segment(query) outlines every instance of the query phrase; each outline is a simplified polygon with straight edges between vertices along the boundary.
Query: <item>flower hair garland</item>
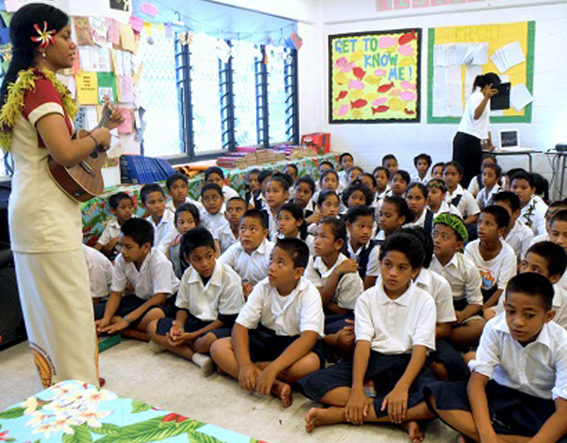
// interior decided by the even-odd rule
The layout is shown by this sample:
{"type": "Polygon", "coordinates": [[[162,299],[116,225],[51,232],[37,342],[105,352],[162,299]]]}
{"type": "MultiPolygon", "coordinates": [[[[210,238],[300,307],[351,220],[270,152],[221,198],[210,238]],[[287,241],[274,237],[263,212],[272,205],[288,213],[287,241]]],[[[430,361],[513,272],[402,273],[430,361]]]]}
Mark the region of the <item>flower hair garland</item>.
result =
{"type": "Polygon", "coordinates": [[[32,36],[31,39],[34,42],[41,42],[39,45],[40,48],[47,48],[50,44],[54,44],[53,34],[57,34],[55,30],[47,30],[48,26],[47,21],[43,21],[43,30],[41,30],[37,23],[33,25],[39,36],[32,36]]]}

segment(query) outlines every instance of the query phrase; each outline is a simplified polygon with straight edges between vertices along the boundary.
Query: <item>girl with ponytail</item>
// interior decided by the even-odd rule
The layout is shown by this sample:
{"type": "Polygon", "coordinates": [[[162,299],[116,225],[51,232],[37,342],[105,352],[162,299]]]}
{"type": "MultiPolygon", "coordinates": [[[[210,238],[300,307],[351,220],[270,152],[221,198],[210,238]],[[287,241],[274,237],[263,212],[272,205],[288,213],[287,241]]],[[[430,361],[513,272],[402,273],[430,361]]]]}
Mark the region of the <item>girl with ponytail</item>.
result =
{"type": "MultiPolygon", "coordinates": [[[[11,153],[14,161],[14,170],[9,207],[9,227],[19,292],[29,340],[42,383],[46,387],[63,380],[76,379],[98,386],[97,345],[89,287],[88,273],[83,253],[81,212],[79,204],[67,196],[49,176],[47,163],[49,155],[62,166],[72,166],[81,162],[98,146],[109,147],[110,134],[108,129],[101,128],[80,139],[73,139],[73,122],[78,109],[66,87],[56,79],[55,73],[61,69],[71,68],[77,48],[71,37],[69,18],[63,11],[49,5],[34,3],[23,6],[15,13],[10,24],[10,35],[13,46],[13,56],[0,91],[0,146],[11,153]]],[[[118,110],[114,109],[109,127],[116,127],[120,122],[118,110]]]]}

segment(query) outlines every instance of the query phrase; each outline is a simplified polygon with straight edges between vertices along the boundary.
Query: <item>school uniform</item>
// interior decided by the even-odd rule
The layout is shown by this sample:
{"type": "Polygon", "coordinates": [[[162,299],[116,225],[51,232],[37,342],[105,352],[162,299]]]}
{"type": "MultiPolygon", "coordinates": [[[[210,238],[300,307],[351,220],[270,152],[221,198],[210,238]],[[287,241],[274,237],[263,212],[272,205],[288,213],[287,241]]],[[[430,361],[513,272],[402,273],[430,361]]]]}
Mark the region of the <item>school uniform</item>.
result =
{"type": "Polygon", "coordinates": [[[228,202],[230,198],[236,197],[240,197],[239,193],[235,190],[229,186],[225,185],[223,185],[222,189],[225,203],[227,203],[228,202]]]}
{"type": "Polygon", "coordinates": [[[275,244],[266,239],[250,255],[246,253],[240,242],[236,243],[231,246],[220,256],[219,260],[223,263],[229,266],[239,274],[243,282],[248,282],[253,286],[263,279],[267,277],[270,255],[275,244]]]}
{"type": "Polygon", "coordinates": [[[388,184],[384,190],[380,193],[377,192],[376,195],[376,207],[378,207],[378,202],[382,201],[385,196],[386,198],[386,196],[390,190],[390,185],[388,184]]]}
{"type": "Polygon", "coordinates": [[[422,178],[419,177],[419,174],[416,174],[411,177],[411,182],[414,183],[420,183],[424,185],[427,185],[428,181],[431,179],[430,174],[430,170],[428,170],[425,176],[422,178]]]}
{"type": "Polygon", "coordinates": [[[415,221],[407,225],[408,227],[415,226],[423,227],[426,232],[431,234],[433,230],[433,223],[435,215],[431,210],[426,207],[422,212],[419,218],[415,221]]]}
{"type": "MultiPolygon", "coordinates": [[[[217,338],[221,338],[230,336],[234,320],[244,304],[244,299],[242,291],[242,283],[238,274],[227,265],[217,261],[212,274],[208,281],[204,284],[202,276],[193,268],[188,268],[183,275],[175,303],[176,308],[188,311],[189,315],[185,325],[185,332],[193,332],[203,328],[217,319],[223,322],[224,326],[211,331],[217,338]]],[[[169,317],[160,319],[157,326],[157,333],[161,335],[167,335],[173,324],[174,318],[169,317]]]]}
{"type": "Polygon", "coordinates": [[[477,175],[471,180],[467,189],[473,196],[477,196],[479,193],[484,187],[482,183],[482,173],[480,173],[477,175]]]}
{"type": "Polygon", "coordinates": [[[110,292],[110,286],[112,282],[113,272],[113,266],[109,259],[103,254],[97,250],[89,246],[83,245],[83,250],[88,270],[90,293],[92,298],[98,298],[107,297],[110,292]]]}
{"type": "Polygon", "coordinates": [[[500,253],[491,260],[485,261],[479,250],[480,240],[476,240],[469,243],[465,248],[465,256],[469,258],[475,263],[478,268],[482,278],[482,284],[481,288],[483,295],[484,302],[486,302],[495,291],[499,289],[505,289],[510,279],[516,275],[517,269],[517,265],[516,256],[513,248],[504,241],[501,241],[502,247],[500,253]]]}
{"type": "Polygon", "coordinates": [[[481,189],[476,198],[476,202],[480,209],[484,209],[484,208],[493,204],[493,199],[495,194],[496,194],[502,190],[501,185],[496,184],[490,189],[485,187],[481,189]]]}
{"type": "MultiPolygon", "coordinates": [[[[315,239],[313,235],[307,233],[306,237],[304,238],[301,237],[301,234],[298,234],[296,238],[305,242],[309,249],[310,258],[311,257],[315,256],[314,247],[315,239]]],[[[274,243],[277,243],[277,240],[281,239],[286,238],[283,234],[278,234],[274,243]]]]}
{"type": "Polygon", "coordinates": [[[216,214],[211,214],[205,210],[200,213],[201,221],[201,225],[206,228],[209,232],[213,233],[220,229],[229,224],[224,215],[224,211],[220,211],[216,214]]]}
{"type": "Polygon", "coordinates": [[[175,276],[179,279],[181,279],[185,270],[189,267],[189,265],[184,258],[181,253],[181,249],[182,235],[178,234],[176,238],[174,239],[170,245],[167,255],[168,258],[172,264],[175,276]]]}
{"type": "Polygon", "coordinates": [[[174,224],[174,216],[171,212],[166,210],[158,224],[155,223],[152,216],[150,216],[145,220],[149,221],[154,229],[154,240],[153,245],[162,252],[166,254],[172,242],[178,234],[178,232],[174,224]]]}
{"type": "Polygon", "coordinates": [[[555,314],[553,321],[563,328],[567,330],[567,291],[557,284],[554,284],[554,296],[552,304],[555,314]]]}
{"type": "Polygon", "coordinates": [[[347,171],[343,170],[342,170],[338,172],[339,182],[343,187],[343,189],[347,187],[350,184],[348,180],[348,176],[347,171]]]}
{"type": "Polygon", "coordinates": [[[367,244],[362,246],[356,251],[354,251],[350,241],[347,237],[347,242],[342,252],[349,258],[355,259],[359,265],[359,274],[363,281],[366,276],[373,277],[377,277],[380,273],[380,265],[379,258],[380,250],[379,243],[374,240],[370,240],[367,244]]]}
{"type": "MultiPolygon", "coordinates": [[[[357,300],[355,308],[355,340],[370,342],[371,352],[364,380],[373,380],[376,392],[374,403],[375,414],[379,417],[386,415],[388,411],[381,411],[381,405],[385,396],[392,390],[406,369],[415,346],[424,346],[431,350],[435,350],[435,336],[436,310],[433,298],[411,282],[409,287],[401,296],[394,300],[387,296],[381,284],[367,290],[357,300]]],[[[352,381],[353,359],[346,359],[337,364],[308,375],[298,382],[306,396],[314,400],[319,400],[328,392],[339,387],[351,387],[352,381]]],[[[435,379],[429,368],[424,367],[409,390],[408,409],[423,401],[422,389],[435,379]]]]}
{"type": "Polygon", "coordinates": [[[480,209],[476,201],[472,195],[459,184],[453,192],[454,193],[447,192],[445,197],[445,201],[449,204],[455,206],[461,213],[464,219],[475,215],[479,213],[480,209]]]}
{"type": "MultiPolygon", "coordinates": [[[[316,332],[321,338],[324,333],[324,317],[321,298],[319,292],[315,286],[304,277],[301,277],[293,291],[288,296],[281,296],[275,287],[270,285],[268,277],[264,279],[257,284],[239,313],[235,322],[249,330],[249,345],[250,357],[253,362],[264,361],[272,361],[279,357],[292,342],[299,338],[300,334],[307,331],[316,332]]],[[[323,362],[321,347],[319,341],[313,350],[323,362]]]]}
{"type": "Polygon", "coordinates": [[[238,242],[238,238],[236,238],[231,228],[229,222],[217,228],[217,230],[213,233],[213,237],[219,242],[220,250],[221,254],[225,252],[229,247],[238,242]]]}
{"type": "MultiPolygon", "coordinates": [[[[524,347],[513,338],[506,323],[505,314],[501,314],[487,323],[481,337],[475,360],[469,363],[470,370],[485,376],[490,380],[485,389],[493,427],[497,434],[532,436],[536,434],[547,420],[556,410],[554,401],[558,398],[567,399],[567,350],[565,346],[567,339],[567,331],[553,322],[546,323],[535,340],[524,347]]],[[[467,393],[467,383],[448,383],[438,382],[430,386],[426,392],[430,392],[435,398],[437,408],[441,410],[456,410],[471,411],[467,393]]],[[[558,441],[567,442],[565,436],[558,441]]]]}
{"type": "Polygon", "coordinates": [[[307,204],[305,208],[303,209],[304,215],[304,219],[306,219],[311,216],[315,212],[316,208],[316,206],[313,201],[314,200],[310,200],[307,204]]]}
{"type": "Polygon", "coordinates": [[[268,207],[267,201],[264,195],[263,195],[261,191],[259,194],[254,196],[249,200],[249,204],[253,206],[255,209],[262,210],[268,207]]]}
{"type": "MultiPolygon", "coordinates": [[[[195,205],[199,212],[201,212],[205,210],[203,204],[198,201],[194,200],[189,197],[186,197],[185,203],[189,203],[195,205]]],[[[174,215],[175,215],[176,209],[172,200],[170,198],[166,204],[166,209],[174,215]]]]}
{"type": "MultiPolygon", "coordinates": [[[[528,248],[537,243],[544,241],[550,241],[549,236],[549,235],[546,230],[546,232],[545,233],[537,235],[532,238],[529,243],[528,248]]],[[[523,257],[525,256],[524,254],[523,257]]]]}
{"type": "MultiPolygon", "coordinates": [[[[447,201],[442,201],[438,211],[433,213],[435,216],[439,214],[446,213],[447,213],[459,216],[457,217],[463,218],[463,217],[459,209],[455,206],[446,202],[447,201]]],[[[428,209],[432,210],[430,209],[428,205],[428,209]]]]}
{"type": "Polygon", "coordinates": [[[464,310],[466,306],[471,304],[482,305],[483,301],[481,290],[482,282],[482,278],[480,273],[474,262],[469,258],[461,253],[456,253],[450,261],[443,267],[434,255],[429,269],[439,274],[446,279],[450,286],[452,294],[454,308],[458,311],[464,310]]]}
{"type": "Polygon", "coordinates": [[[263,210],[264,213],[268,221],[269,238],[271,242],[276,242],[279,231],[279,226],[277,218],[277,212],[275,216],[269,208],[263,210]]]}
{"type": "MultiPolygon", "coordinates": [[[[123,296],[119,307],[115,315],[123,316],[128,314],[142,305],[156,294],[165,294],[169,298],[176,293],[179,287],[179,281],[174,273],[172,265],[163,252],[154,246],[149,252],[139,270],[133,262],[126,262],[121,254],[116,258],[111,288],[111,292],[124,293],[128,282],[134,287],[134,293],[123,296]]],[[[103,318],[106,303],[95,304],[95,319],[103,318]]],[[[145,313],[129,325],[130,329],[135,327],[143,317],[145,313]]]]}
{"type": "MultiPolygon", "coordinates": [[[[118,238],[121,232],[121,227],[116,218],[112,218],[107,223],[103,232],[96,243],[102,246],[105,246],[113,240],[118,238]]],[[[115,246],[113,250],[120,254],[122,248],[121,244],[118,242],[115,246]]]]}
{"type": "Polygon", "coordinates": [[[546,228],[545,215],[548,208],[547,204],[537,195],[533,195],[529,203],[521,209],[521,211],[519,219],[528,227],[533,231],[534,235],[546,234],[546,228]]]}
{"type": "Polygon", "coordinates": [[[522,223],[518,218],[513,227],[508,234],[504,240],[514,249],[518,262],[526,253],[529,248],[531,241],[534,237],[533,231],[522,223]]]}

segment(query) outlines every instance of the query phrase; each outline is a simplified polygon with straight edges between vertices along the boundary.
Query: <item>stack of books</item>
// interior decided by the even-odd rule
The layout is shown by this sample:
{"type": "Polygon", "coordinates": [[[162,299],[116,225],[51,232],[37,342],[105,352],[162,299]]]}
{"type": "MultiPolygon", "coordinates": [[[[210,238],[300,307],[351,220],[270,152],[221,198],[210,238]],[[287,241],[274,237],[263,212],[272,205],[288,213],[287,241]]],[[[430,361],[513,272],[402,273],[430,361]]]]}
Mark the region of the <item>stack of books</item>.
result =
{"type": "Polygon", "coordinates": [[[164,159],[147,157],[140,155],[122,155],[120,158],[120,163],[121,183],[126,184],[141,184],[157,182],[166,180],[172,174],[176,173],[175,169],[164,159]]]}

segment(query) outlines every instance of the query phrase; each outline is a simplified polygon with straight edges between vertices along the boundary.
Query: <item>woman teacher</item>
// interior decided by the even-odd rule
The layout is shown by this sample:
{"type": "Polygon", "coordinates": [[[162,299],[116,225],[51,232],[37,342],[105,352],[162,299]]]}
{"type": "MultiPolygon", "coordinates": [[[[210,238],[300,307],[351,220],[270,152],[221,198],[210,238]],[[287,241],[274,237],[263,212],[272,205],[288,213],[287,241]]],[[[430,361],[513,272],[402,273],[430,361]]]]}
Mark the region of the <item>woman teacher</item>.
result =
{"type": "Polygon", "coordinates": [[[488,130],[489,118],[489,105],[490,99],[499,91],[492,87],[502,82],[496,73],[488,73],[483,75],[479,75],[475,78],[473,86],[473,91],[466,104],[464,113],[453,141],[453,160],[459,163],[463,169],[463,173],[461,185],[466,189],[473,177],[477,175],[480,171],[482,156],[482,151],[481,140],[489,138],[488,130]]]}
{"type": "MultiPolygon", "coordinates": [[[[80,205],[66,195],[49,175],[47,163],[50,156],[59,164],[67,167],[77,165],[99,146],[108,148],[110,143],[109,129],[97,128],[84,138],[73,140],[73,121],[78,109],[66,87],[56,79],[55,73],[61,69],[71,68],[78,48],[71,39],[70,19],[63,11],[48,5],[35,3],[23,6],[13,16],[10,26],[10,35],[13,46],[13,56],[0,92],[0,145],[13,156],[14,170],[9,207],[9,227],[19,292],[29,340],[42,383],[46,387],[65,379],[77,379],[98,386],[98,356],[92,304],[89,290],[88,273],[82,248],[82,223],[80,205]]],[[[116,127],[121,121],[114,108],[109,127],[116,127]]]]}

